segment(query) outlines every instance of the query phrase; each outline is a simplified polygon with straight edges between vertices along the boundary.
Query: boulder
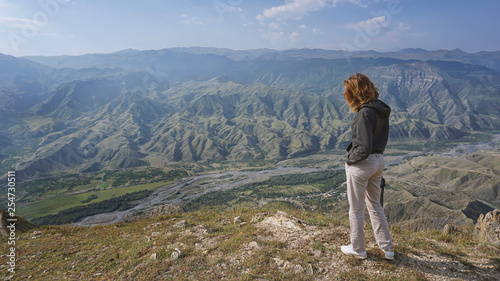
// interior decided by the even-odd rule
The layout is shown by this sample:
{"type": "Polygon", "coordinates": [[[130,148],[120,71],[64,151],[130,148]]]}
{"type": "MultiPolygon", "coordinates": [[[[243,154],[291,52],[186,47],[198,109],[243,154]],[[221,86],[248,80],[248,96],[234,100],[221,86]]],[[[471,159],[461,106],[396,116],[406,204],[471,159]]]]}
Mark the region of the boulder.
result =
{"type": "Polygon", "coordinates": [[[178,222],[173,225],[174,228],[185,228],[189,225],[188,224],[186,220],[182,220],[178,222]]]}
{"type": "Polygon", "coordinates": [[[172,253],[170,258],[173,260],[175,260],[179,259],[179,258],[181,255],[181,251],[177,248],[175,248],[175,249],[172,253]]]}
{"type": "Polygon", "coordinates": [[[479,241],[482,242],[490,243],[500,248],[500,210],[497,209],[489,212],[485,215],[481,214],[475,226],[474,234],[479,241]]]}
{"type": "Polygon", "coordinates": [[[291,215],[281,211],[278,211],[275,215],[266,218],[255,226],[259,228],[264,228],[268,230],[273,233],[273,235],[281,241],[287,241],[291,243],[298,243],[302,245],[302,241],[305,236],[303,229],[306,225],[305,222],[291,215]]]}

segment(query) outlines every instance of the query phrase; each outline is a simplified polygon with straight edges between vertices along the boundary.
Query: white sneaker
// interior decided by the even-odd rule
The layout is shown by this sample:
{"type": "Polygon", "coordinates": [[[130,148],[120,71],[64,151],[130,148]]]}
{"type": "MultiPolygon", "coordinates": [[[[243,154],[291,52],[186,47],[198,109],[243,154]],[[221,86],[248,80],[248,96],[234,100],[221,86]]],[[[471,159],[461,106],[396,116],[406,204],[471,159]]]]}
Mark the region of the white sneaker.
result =
{"type": "Polygon", "coordinates": [[[387,250],[383,250],[385,254],[385,258],[389,260],[394,260],[394,254],[395,256],[394,252],[395,254],[394,250],[392,251],[387,250]]]}
{"type": "Polygon", "coordinates": [[[345,254],[352,255],[357,257],[360,259],[366,259],[367,257],[366,251],[359,253],[355,252],[352,248],[352,244],[348,245],[341,246],[341,251],[345,254]]]}

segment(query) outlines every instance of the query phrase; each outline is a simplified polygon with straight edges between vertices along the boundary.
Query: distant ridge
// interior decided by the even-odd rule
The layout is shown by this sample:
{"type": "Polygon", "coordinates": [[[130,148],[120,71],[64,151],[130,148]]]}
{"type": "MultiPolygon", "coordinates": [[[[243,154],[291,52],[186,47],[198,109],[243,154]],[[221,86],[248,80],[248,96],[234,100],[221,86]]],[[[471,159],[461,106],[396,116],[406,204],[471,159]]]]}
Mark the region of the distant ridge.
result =
{"type": "Polygon", "coordinates": [[[500,129],[500,73],[479,63],[465,63],[460,60],[474,59],[494,64],[498,53],[467,54],[458,50],[427,51],[422,49],[405,49],[398,52],[380,53],[371,51],[351,53],[347,60],[345,52],[317,49],[298,49],[279,51],[264,49],[240,51],[227,49],[195,47],[140,51],[128,49],[109,54],[88,54],[80,56],[40,57],[19,58],[0,55],[0,114],[7,116],[1,125],[0,140],[7,145],[0,150],[4,163],[15,160],[20,177],[32,178],[52,175],[56,171],[84,171],[92,167],[116,169],[146,166],[152,162],[159,163],[226,161],[274,160],[313,154],[336,148],[344,148],[350,134],[349,125],[351,117],[342,95],[342,81],[352,73],[361,72],[368,74],[379,88],[381,98],[393,107],[391,139],[440,141],[457,139],[477,131],[500,129]]]}
{"type": "Polygon", "coordinates": [[[272,60],[304,60],[313,58],[336,59],[365,58],[386,57],[407,60],[415,59],[420,60],[437,60],[458,61],[463,63],[478,64],[500,71],[500,51],[485,51],[473,53],[468,53],[459,49],[449,50],[439,50],[431,51],[420,48],[406,48],[395,52],[361,51],[349,52],[338,50],[312,49],[307,48],[283,50],[281,51],[263,48],[264,49],[234,50],[225,48],[205,47],[178,47],[159,50],[142,50],[126,49],[108,54],[89,54],[77,56],[26,56],[27,59],[54,67],[71,67],[76,68],[89,67],[89,63],[83,64],[87,59],[91,61],[95,58],[109,57],[111,55],[120,55],[135,54],[157,52],[157,53],[168,52],[182,54],[206,55],[210,54],[225,57],[235,61],[272,60]]]}
{"type": "Polygon", "coordinates": [[[133,53],[140,52],[140,50],[132,49],[125,49],[111,53],[114,54],[128,54],[133,53]]]}
{"type": "Polygon", "coordinates": [[[419,48],[406,48],[401,50],[397,52],[401,53],[428,53],[429,51],[425,49],[419,48]]]}

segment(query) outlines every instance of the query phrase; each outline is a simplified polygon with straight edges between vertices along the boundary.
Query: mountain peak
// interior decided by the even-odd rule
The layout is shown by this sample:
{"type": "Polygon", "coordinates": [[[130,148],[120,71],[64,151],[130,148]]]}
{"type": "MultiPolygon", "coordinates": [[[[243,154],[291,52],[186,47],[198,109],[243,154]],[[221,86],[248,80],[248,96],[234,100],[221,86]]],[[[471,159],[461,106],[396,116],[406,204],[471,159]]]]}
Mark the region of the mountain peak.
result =
{"type": "Polygon", "coordinates": [[[456,48],[452,50],[449,52],[460,54],[470,54],[466,52],[465,52],[458,48],[456,48]]]}
{"type": "Polygon", "coordinates": [[[125,49],[121,50],[111,53],[112,54],[130,54],[140,52],[140,50],[139,50],[128,48],[129,49],[125,49]]]}
{"type": "Polygon", "coordinates": [[[401,53],[425,53],[429,52],[428,50],[421,48],[404,48],[406,49],[402,49],[398,52],[401,53]]]}

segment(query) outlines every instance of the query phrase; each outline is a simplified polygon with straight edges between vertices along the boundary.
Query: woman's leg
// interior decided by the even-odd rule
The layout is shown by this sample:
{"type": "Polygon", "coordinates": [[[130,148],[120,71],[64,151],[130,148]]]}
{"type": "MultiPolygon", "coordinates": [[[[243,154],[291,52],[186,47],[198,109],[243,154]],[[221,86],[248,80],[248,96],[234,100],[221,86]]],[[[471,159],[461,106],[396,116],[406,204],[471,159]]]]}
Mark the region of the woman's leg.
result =
{"type": "Polygon", "coordinates": [[[382,205],[380,203],[380,193],[381,191],[380,186],[381,178],[385,163],[384,160],[383,155],[379,154],[375,154],[378,161],[378,167],[376,171],[368,181],[366,192],[366,203],[370,218],[374,233],[375,238],[378,245],[381,249],[386,250],[393,249],[393,245],[389,227],[382,205]]]}
{"type": "Polygon", "coordinates": [[[347,191],[349,206],[350,237],[353,250],[358,253],[365,252],[364,217],[364,207],[367,187],[369,179],[377,167],[375,162],[373,160],[371,154],[368,159],[359,162],[350,166],[346,165],[347,191]]]}

